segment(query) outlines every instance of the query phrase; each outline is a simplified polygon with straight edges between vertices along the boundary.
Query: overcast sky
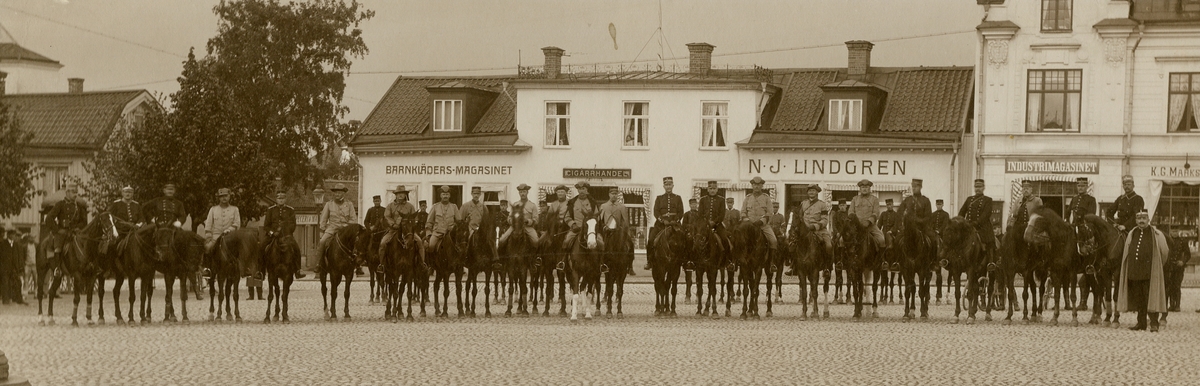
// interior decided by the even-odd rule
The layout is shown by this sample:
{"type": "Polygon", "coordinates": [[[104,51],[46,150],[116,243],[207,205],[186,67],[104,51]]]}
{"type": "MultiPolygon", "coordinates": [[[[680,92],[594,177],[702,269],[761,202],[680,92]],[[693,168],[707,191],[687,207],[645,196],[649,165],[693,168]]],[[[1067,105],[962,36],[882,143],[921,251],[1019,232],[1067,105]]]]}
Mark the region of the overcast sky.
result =
{"type": "MultiPolygon", "coordinates": [[[[838,67],[846,65],[845,40],[874,40],[873,66],[971,66],[975,52],[974,28],[982,18],[982,8],[970,1],[823,0],[819,1],[775,0],[661,0],[661,24],[667,45],[659,49],[660,2],[639,0],[552,1],[436,0],[365,0],[366,6],[377,14],[361,26],[370,53],[352,66],[353,75],[348,81],[345,104],[352,109],[346,119],[364,119],[397,76],[466,75],[513,73],[519,61],[526,65],[542,64],[541,47],[554,45],[568,51],[564,64],[582,64],[657,60],[661,52],[667,64],[687,65],[685,43],[706,42],[715,45],[713,65],[784,67],[838,67]],[[444,72],[448,70],[505,68],[501,71],[444,72]],[[615,28],[615,42],[610,32],[609,23],[615,28]]],[[[201,52],[207,40],[216,32],[216,19],[211,10],[215,0],[0,0],[0,22],[22,46],[61,62],[65,77],[85,77],[85,90],[144,89],[170,94],[179,88],[175,80],[190,46],[201,52]]]]}

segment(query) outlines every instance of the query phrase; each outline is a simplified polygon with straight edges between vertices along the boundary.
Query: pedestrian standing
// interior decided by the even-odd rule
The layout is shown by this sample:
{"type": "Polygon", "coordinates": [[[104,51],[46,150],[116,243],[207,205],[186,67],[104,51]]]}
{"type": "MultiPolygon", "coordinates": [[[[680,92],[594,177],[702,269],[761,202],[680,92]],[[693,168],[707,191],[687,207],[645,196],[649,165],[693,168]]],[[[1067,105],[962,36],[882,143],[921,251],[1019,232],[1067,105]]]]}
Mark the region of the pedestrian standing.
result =
{"type": "Polygon", "coordinates": [[[36,295],[35,289],[38,283],[37,279],[36,260],[36,243],[32,234],[26,234],[23,238],[23,244],[26,249],[26,258],[24,264],[24,272],[23,287],[27,295],[36,295]]]}

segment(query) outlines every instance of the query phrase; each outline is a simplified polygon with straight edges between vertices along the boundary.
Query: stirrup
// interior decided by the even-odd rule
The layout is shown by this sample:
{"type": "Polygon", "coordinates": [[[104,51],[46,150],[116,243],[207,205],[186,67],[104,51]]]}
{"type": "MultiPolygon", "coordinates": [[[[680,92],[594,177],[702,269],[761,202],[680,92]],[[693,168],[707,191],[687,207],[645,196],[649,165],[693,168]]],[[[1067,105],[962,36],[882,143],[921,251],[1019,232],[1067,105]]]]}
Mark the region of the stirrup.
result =
{"type": "Polygon", "coordinates": [[[379,273],[383,273],[385,272],[384,268],[384,264],[380,263],[376,269],[379,273]]]}
{"type": "Polygon", "coordinates": [[[609,269],[607,265],[605,264],[601,264],[600,267],[600,272],[603,273],[608,273],[609,271],[609,269]]]}
{"type": "Polygon", "coordinates": [[[256,280],[262,280],[264,279],[263,275],[264,276],[261,272],[256,272],[252,274],[251,277],[256,280]]]}
{"type": "Polygon", "coordinates": [[[693,271],[695,266],[694,262],[690,261],[689,261],[685,263],[684,268],[687,271],[693,271]]]}
{"type": "Polygon", "coordinates": [[[542,263],[542,258],[540,257],[536,257],[534,262],[534,266],[536,267],[540,267],[542,263]]]}
{"type": "Polygon", "coordinates": [[[561,261],[556,264],[556,270],[561,271],[565,270],[565,263],[561,261]]]}

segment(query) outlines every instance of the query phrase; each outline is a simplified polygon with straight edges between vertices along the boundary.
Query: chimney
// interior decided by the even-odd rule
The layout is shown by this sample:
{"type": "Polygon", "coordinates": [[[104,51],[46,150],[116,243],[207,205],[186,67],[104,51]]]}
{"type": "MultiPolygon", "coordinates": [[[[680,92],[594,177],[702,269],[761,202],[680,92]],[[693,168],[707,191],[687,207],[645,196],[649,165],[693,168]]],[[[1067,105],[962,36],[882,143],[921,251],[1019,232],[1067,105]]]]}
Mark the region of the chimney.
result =
{"type": "Polygon", "coordinates": [[[68,92],[74,94],[83,93],[83,88],[84,78],[69,78],[68,81],[69,86],[68,88],[68,92]]]}
{"type": "Polygon", "coordinates": [[[545,57],[544,72],[547,79],[557,79],[561,73],[561,59],[565,52],[563,49],[557,47],[550,46],[542,48],[545,57]]]}
{"type": "Polygon", "coordinates": [[[689,74],[707,75],[711,67],[711,55],[715,46],[707,43],[689,43],[687,46],[690,52],[689,59],[689,74]]]}
{"type": "Polygon", "coordinates": [[[848,74],[852,76],[859,75],[865,75],[870,66],[870,57],[873,44],[867,41],[857,40],[845,42],[848,50],[848,74]]]}
{"type": "Polygon", "coordinates": [[[6,79],[8,75],[8,73],[1,71],[0,72],[0,95],[5,95],[6,93],[6,79]]]}

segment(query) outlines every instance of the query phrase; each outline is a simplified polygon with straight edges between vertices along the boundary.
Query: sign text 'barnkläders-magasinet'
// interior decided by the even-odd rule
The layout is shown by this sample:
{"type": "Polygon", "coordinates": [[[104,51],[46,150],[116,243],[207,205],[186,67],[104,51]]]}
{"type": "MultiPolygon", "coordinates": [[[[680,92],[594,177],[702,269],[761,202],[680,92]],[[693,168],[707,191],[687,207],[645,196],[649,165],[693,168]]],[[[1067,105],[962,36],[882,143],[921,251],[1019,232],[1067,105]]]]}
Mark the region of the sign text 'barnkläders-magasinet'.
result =
{"type": "Polygon", "coordinates": [[[513,166],[489,166],[467,165],[430,165],[423,164],[419,165],[390,165],[385,167],[385,173],[389,175],[511,175],[513,166]]]}

